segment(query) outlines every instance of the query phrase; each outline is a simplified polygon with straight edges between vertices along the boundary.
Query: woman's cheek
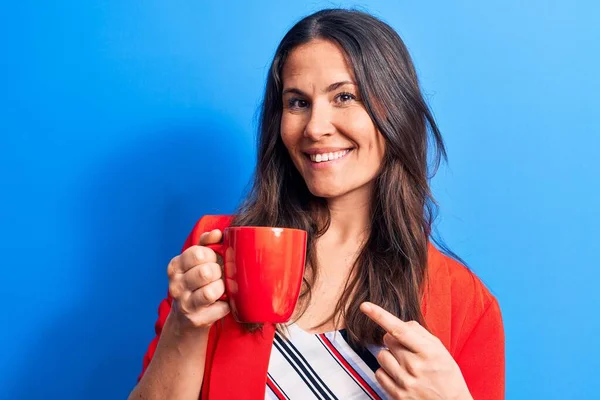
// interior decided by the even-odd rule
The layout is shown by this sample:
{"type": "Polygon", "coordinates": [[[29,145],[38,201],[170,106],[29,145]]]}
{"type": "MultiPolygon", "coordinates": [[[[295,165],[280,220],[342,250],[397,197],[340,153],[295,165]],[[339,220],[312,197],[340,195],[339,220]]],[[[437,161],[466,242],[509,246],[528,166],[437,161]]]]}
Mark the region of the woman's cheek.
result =
{"type": "Polygon", "coordinates": [[[355,106],[344,110],[340,115],[339,125],[353,140],[358,141],[374,137],[375,128],[374,124],[365,109],[359,106],[355,106]]]}

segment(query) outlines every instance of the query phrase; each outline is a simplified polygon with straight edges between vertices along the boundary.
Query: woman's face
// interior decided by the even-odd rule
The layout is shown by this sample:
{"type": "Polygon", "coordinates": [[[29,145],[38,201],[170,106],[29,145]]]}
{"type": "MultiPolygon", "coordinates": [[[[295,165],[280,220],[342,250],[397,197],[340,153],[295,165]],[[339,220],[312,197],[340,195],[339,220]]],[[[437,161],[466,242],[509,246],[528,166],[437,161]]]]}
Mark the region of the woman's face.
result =
{"type": "Polygon", "coordinates": [[[288,57],[282,70],[283,92],[283,112],[281,122],[281,137],[296,167],[313,195],[330,199],[361,191],[371,193],[374,180],[380,170],[385,148],[385,141],[368,114],[361,101],[352,70],[347,63],[342,49],[332,42],[321,40],[314,40],[294,49],[288,57]]]}

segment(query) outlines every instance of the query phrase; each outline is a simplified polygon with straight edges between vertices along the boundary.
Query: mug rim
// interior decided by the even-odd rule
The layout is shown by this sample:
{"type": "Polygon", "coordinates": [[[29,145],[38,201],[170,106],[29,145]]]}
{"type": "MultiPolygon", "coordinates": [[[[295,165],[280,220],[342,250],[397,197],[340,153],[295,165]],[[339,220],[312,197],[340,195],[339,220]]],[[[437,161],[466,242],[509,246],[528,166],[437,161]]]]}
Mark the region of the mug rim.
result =
{"type": "Polygon", "coordinates": [[[287,231],[303,233],[307,234],[308,232],[306,230],[295,228],[280,227],[270,226],[231,226],[224,229],[224,232],[228,230],[253,230],[268,231],[272,232],[275,230],[287,231]]]}

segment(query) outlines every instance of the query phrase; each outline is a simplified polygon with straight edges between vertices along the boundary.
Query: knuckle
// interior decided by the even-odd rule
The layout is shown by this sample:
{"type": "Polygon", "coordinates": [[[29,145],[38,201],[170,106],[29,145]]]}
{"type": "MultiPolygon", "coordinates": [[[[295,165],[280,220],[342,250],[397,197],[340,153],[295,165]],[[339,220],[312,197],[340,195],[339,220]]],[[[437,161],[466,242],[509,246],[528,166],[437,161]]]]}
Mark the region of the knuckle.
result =
{"type": "Polygon", "coordinates": [[[415,328],[420,326],[420,325],[417,321],[413,320],[411,320],[405,323],[412,328],[415,328]]]}
{"type": "Polygon", "coordinates": [[[222,267],[219,263],[215,262],[216,263],[212,263],[212,266],[213,280],[217,280],[222,278],[223,276],[223,271],[222,267]]]}
{"type": "Polygon", "coordinates": [[[204,254],[205,261],[206,260],[213,262],[217,259],[217,253],[212,249],[208,247],[202,247],[204,254]]]}
{"type": "Polygon", "coordinates": [[[425,366],[425,363],[419,359],[414,359],[416,360],[412,360],[409,365],[410,369],[415,375],[420,373],[424,370],[425,366]]]}
{"type": "Polygon", "coordinates": [[[211,304],[213,303],[220,297],[217,292],[216,288],[212,285],[207,287],[203,290],[203,292],[204,298],[207,304],[211,304]]]}
{"type": "Polygon", "coordinates": [[[403,385],[407,392],[414,392],[418,385],[417,379],[416,379],[412,376],[406,376],[403,380],[403,385]]]}
{"type": "Polygon", "coordinates": [[[402,339],[400,338],[404,337],[405,333],[402,329],[396,328],[395,328],[389,332],[390,337],[391,336],[390,340],[391,338],[395,338],[402,339]]]}
{"type": "Polygon", "coordinates": [[[209,282],[213,279],[214,279],[213,269],[210,264],[205,264],[198,267],[197,270],[198,277],[199,277],[201,281],[209,282]]]}
{"type": "Polygon", "coordinates": [[[202,262],[204,258],[204,254],[203,247],[198,245],[194,245],[186,249],[184,253],[182,254],[183,258],[182,262],[184,262],[186,266],[191,266],[196,265],[202,262]]]}
{"type": "Polygon", "coordinates": [[[180,297],[182,291],[181,289],[181,285],[179,281],[170,281],[168,289],[170,294],[172,298],[177,299],[180,297]]]}
{"type": "Polygon", "coordinates": [[[195,309],[197,309],[205,306],[209,304],[209,300],[207,299],[207,295],[206,290],[204,287],[203,289],[199,289],[192,293],[192,294],[190,298],[190,305],[195,309]]]}
{"type": "Polygon", "coordinates": [[[206,248],[202,246],[195,246],[192,253],[194,264],[199,264],[205,261],[206,257],[206,248]]]}
{"type": "Polygon", "coordinates": [[[167,275],[169,279],[173,278],[175,275],[177,271],[179,262],[179,256],[175,256],[177,257],[172,258],[169,263],[167,267],[167,275]]]}
{"type": "Polygon", "coordinates": [[[199,247],[201,254],[201,259],[199,259],[198,263],[202,263],[215,262],[217,259],[217,253],[212,249],[208,247],[202,246],[199,247]]]}

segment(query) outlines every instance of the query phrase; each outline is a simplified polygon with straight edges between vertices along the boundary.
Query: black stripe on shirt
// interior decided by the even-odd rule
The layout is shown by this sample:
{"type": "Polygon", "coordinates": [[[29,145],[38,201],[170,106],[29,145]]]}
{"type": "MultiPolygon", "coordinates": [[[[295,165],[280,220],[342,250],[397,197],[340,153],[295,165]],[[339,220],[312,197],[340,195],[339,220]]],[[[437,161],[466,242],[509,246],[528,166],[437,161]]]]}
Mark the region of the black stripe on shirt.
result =
{"type": "Polygon", "coordinates": [[[276,340],[278,340],[281,346],[285,348],[292,358],[297,362],[299,367],[304,370],[308,377],[313,379],[324,396],[329,399],[338,400],[334,393],[330,389],[321,379],[304,357],[297,349],[292,342],[282,339],[280,335],[276,335],[276,340]],[[321,390],[324,389],[325,391],[321,390]]]}
{"type": "Polygon", "coordinates": [[[294,355],[288,350],[281,345],[281,341],[276,334],[275,339],[273,342],[273,346],[277,349],[286,360],[291,367],[295,370],[298,375],[304,382],[307,386],[313,393],[315,397],[321,400],[328,400],[326,393],[321,389],[315,379],[309,375],[307,371],[296,361],[292,360],[295,359],[294,355]]]}
{"type": "Polygon", "coordinates": [[[342,337],[346,342],[354,351],[365,363],[374,373],[380,368],[380,366],[376,358],[367,348],[359,346],[352,346],[348,340],[348,334],[345,328],[339,331],[341,333],[342,337]]]}

